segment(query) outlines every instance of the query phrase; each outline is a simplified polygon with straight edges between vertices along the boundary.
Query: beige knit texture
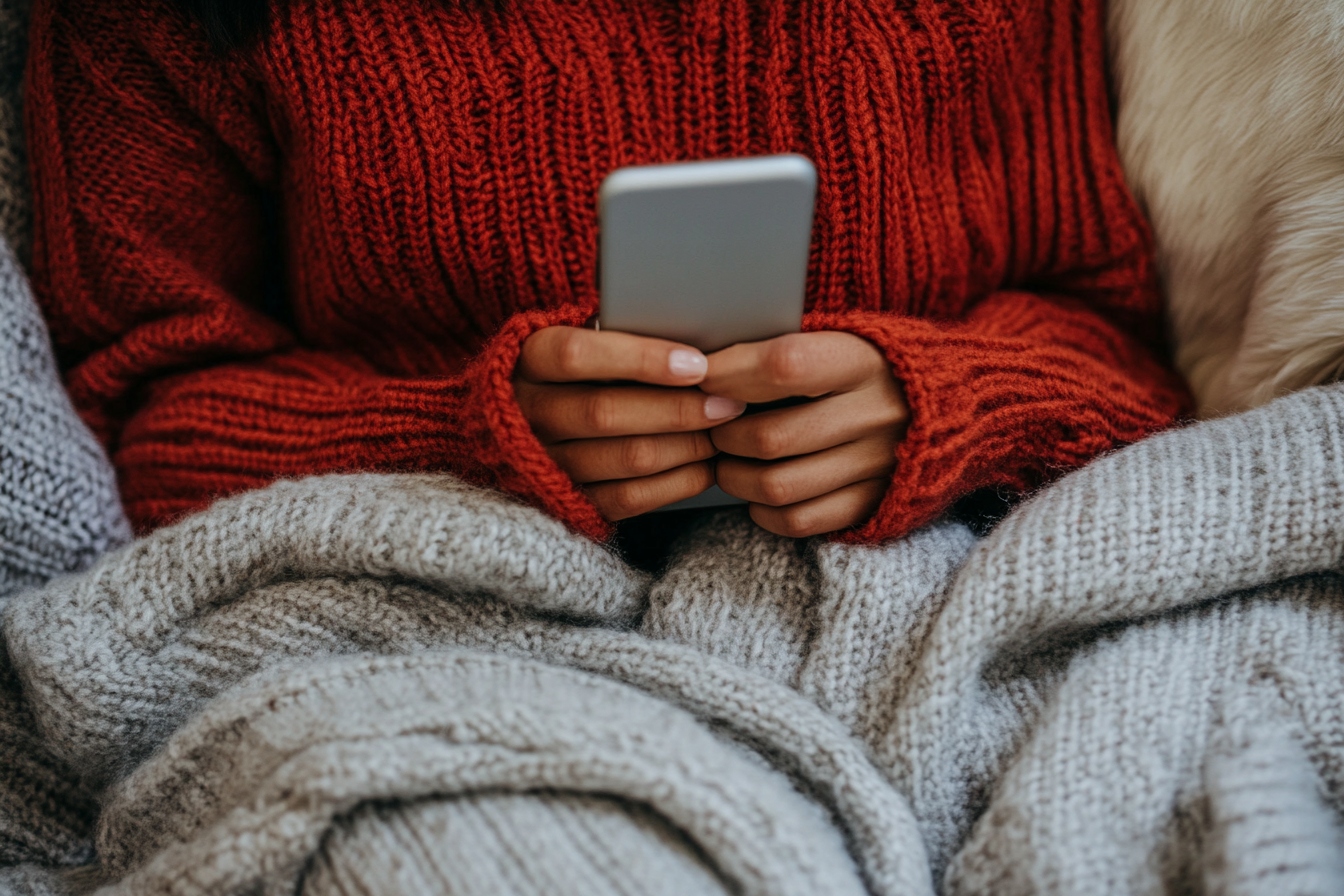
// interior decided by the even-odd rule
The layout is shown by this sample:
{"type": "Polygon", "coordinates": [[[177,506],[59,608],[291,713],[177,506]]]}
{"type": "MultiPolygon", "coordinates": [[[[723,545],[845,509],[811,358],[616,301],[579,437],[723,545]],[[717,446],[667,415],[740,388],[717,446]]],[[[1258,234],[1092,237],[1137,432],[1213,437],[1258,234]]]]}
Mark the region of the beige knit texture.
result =
{"type": "Polygon", "coordinates": [[[108,893],[379,893],[383,892],[1116,893],[1314,894],[1344,891],[1340,823],[1344,778],[1344,386],[1294,394],[1256,412],[1164,434],[1102,459],[1034,497],[979,542],[962,525],[944,521],[884,547],[783,540],[754,527],[739,510],[716,513],[685,534],[656,582],[534,511],[444,477],[344,476],[289,482],[229,500],[13,602],[4,618],[9,649],[45,744],[101,792],[97,872],[108,893]]]}

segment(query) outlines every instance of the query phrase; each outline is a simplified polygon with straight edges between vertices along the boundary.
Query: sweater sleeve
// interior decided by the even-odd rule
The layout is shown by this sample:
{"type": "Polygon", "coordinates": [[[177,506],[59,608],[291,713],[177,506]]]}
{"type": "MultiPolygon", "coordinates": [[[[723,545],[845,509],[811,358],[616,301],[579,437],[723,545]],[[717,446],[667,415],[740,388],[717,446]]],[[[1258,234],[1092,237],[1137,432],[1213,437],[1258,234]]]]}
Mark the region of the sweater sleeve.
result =
{"type": "MultiPolygon", "coordinates": [[[[1187,387],[1164,361],[1162,300],[1156,274],[1151,232],[1124,181],[1114,138],[1106,77],[1104,3],[1059,0],[1042,4],[991,4],[1001,19],[1006,68],[965,91],[973,126],[957,137],[968,142],[963,158],[975,158],[984,147],[1002,168],[1002,194],[961,191],[959,202],[997,209],[975,238],[1005,253],[1000,276],[980,282],[934,314],[915,318],[892,312],[847,313],[834,308],[808,316],[804,328],[844,330],[866,338],[882,350],[906,393],[911,423],[897,451],[894,476],[877,512],[866,524],[837,536],[840,540],[863,542],[895,538],[935,519],[966,494],[988,488],[1020,494],[1176,421],[1192,409],[1187,387]],[[991,194],[1003,206],[982,205],[991,194]]],[[[901,307],[900,297],[886,297],[889,308],[901,307]]]]}
{"type": "Polygon", "coordinates": [[[224,495],[292,476],[351,470],[445,471],[514,493],[594,538],[606,537],[610,527],[546,454],[516,405],[510,380],[522,341],[547,324],[580,324],[586,315],[574,306],[514,315],[454,376],[384,376],[354,353],[301,347],[288,329],[264,312],[267,280],[278,253],[267,215],[283,173],[262,97],[239,62],[214,55],[199,41],[179,39],[183,23],[169,16],[127,15],[120,5],[41,0],[34,9],[27,109],[36,216],[34,282],[52,327],[73,401],[113,456],[127,512],[140,530],[154,528],[224,495]],[[96,48],[81,37],[97,34],[96,48]]]}
{"type": "Polygon", "coordinates": [[[909,428],[897,449],[894,477],[879,509],[866,524],[839,537],[854,542],[879,541],[899,536],[935,519],[960,497],[987,486],[1023,493],[1106,452],[1144,437],[1189,411],[1189,396],[1183,384],[1141,341],[1078,299],[1009,290],[992,293],[960,321],[942,322],[874,313],[815,314],[806,319],[805,330],[843,330],[866,338],[882,350],[904,388],[911,415],[909,428]]]}

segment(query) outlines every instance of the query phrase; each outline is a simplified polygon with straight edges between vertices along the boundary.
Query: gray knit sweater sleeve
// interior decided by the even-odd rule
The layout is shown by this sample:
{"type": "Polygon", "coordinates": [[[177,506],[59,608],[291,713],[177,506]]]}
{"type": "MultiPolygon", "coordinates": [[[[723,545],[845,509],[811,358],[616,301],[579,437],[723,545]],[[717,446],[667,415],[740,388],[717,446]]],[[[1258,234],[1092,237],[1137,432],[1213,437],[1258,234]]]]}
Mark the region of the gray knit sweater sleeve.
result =
{"type": "Polygon", "coordinates": [[[8,245],[0,243],[0,601],[25,586],[39,584],[56,575],[85,568],[102,553],[129,540],[130,531],[119,502],[114,475],[104,452],[74,411],[60,381],[47,332],[24,275],[8,245]]]}

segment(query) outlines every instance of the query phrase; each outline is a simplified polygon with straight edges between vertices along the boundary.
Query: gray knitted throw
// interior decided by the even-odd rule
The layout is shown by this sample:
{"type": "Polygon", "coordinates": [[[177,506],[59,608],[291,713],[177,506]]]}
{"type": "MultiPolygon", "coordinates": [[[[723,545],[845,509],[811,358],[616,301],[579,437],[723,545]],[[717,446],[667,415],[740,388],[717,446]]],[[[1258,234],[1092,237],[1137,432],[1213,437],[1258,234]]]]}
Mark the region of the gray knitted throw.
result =
{"type": "Polygon", "coordinates": [[[33,299],[25,276],[7,245],[0,238],[0,601],[25,586],[40,584],[61,573],[84,569],[103,553],[130,540],[130,530],[121,510],[114,474],[98,442],[76,415],[59,377],[46,327],[33,299]]]}
{"type": "MultiPolygon", "coordinates": [[[[114,476],[101,448],[76,415],[61,385],[46,331],[23,274],[4,240],[0,237],[0,609],[10,595],[61,574],[84,569],[104,552],[129,540],[131,534],[118,501],[114,476]]],[[[0,641],[0,868],[17,862],[68,863],[90,860],[89,835],[96,805],[61,761],[42,747],[0,641]]],[[[0,14],[0,38],[12,40],[7,18],[0,14]]],[[[0,194],[0,218],[15,208],[0,194]]],[[[0,127],[7,126],[3,116],[11,114],[0,101],[0,127]]],[[[8,161],[0,150],[0,176],[8,161]]]]}
{"type": "Polygon", "coordinates": [[[1032,894],[1093,893],[1323,894],[1344,892],[1344,576],[1344,386],[1301,392],[1253,413],[1164,434],[1100,460],[1033,498],[981,540],[948,521],[881,548],[778,539],[756,528],[737,510],[711,516],[682,539],[656,582],[534,511],[445,477],[365,475],[308,479],[233,498],[10,603],[4,631],[43,742],[100,802],[95,860],[73,872],[7,871],[14,892],[399,894],[460,893],[1032,894]]]}

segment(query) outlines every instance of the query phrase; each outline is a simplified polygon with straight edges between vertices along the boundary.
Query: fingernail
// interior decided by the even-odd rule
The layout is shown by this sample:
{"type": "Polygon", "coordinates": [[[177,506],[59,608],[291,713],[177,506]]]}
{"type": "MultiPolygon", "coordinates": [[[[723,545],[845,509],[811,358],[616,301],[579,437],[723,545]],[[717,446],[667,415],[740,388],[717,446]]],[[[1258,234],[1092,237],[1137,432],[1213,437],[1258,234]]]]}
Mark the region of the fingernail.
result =
{"type": "Polygon", "coordinates": [[[707,359],[701,352],[681,349],[670,351],[668,363],[670,372],[676,376],[695,376],[704,374],[707,369],[707,359]]]}
{"type": "Polygon", "coordinates": [[[707,419],[718,420],[739,415],[745,410],[747,403],[722,396],[709,396],[705,403],[705,415],[707,419]]]}

